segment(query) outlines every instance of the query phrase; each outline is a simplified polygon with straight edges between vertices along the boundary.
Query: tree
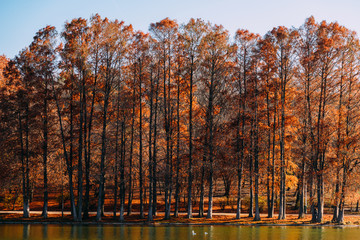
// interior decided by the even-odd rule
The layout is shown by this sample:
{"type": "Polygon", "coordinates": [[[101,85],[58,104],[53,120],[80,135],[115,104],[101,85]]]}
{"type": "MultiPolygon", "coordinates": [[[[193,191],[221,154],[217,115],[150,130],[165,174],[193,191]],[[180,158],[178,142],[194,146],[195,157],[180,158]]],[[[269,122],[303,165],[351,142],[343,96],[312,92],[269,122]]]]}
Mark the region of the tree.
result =
{"type": "MultiPolygon", "coordinates": [[[[77,145],[78,153],[78,165],[77,167],[78,179],[77,187],[78,185],[77,218],[78,221],[82,221],[83,197],[83,148],[84,138],[83,138],[85,126],[84,125],[84,112],[86,108],[86,84],[89,79],[88,68],[88,45],[90,36],[89,33],[89,28],[85,19],[79,18],[73,20],[65,25],[65,30],[61,34],[65,41],[64,48],[61,53],[64,64],[71,68],[68,81],[70,81],[71,87],[76,87],[77,92],[76,93],[79,97],[78,105],[79,111],[79,122],[78,147],[77,145]]],[[[71,102],[70,107],[72,108],[72,104],[73,92],[71,89],[71,102]]],[[[70,151],[70,159],[72,159],[72,148],[70,151]]],[[[71,136],[71,142],[74,137],[71,136]]],[[[72,109],[70,114],[73,114],[72,109]]],[[[72,129],[70,134],[73,134],[72,129]]]]}
{"type": "Polygon", "coordinates": [[[108,113],[108,109],[112,96],[111,94],[114,87],[119,76],[119,69],[121,69],[125,56],[127,48],[128,40],[130,36],[131,26],[125,26],[123,22],[119,22],[116,20],[112,22],[108,21],[105,17],[104,22],[104,28],[102,34],[103,40],[100,46],[100,54],[102,57],[100,71],[102,84],[103,88],[101,89],[103,94],[102,119],[101,148],[100,178],[97,213],[96,220],[101,221],[101,210],[105,200],[104,199],[105,191],[104,193],[105,175],[105,163],[107,144],[107,135],[108,113]]]}
{"type": "Polygon", "coordinates": [[[206,112],[205,123],[204,157],[206,158],[209,175],[209,203],[207,218],[212,218],[213,204],[213,195],[214,153],[214,133],[217,131],[216,126],[216,119],[220,112],[222,107],[221,102],[221,97],[225,88],[225,84],[227,77],[227,68],[229,67],[230,55],[233,51],[233,49],[228,43],[228,33],[222,26],[215,25],[211,29],[204,37],[204,53],[202,65],[202,78],[205,95],[206,112]],[[219,109],[220,111],[215,112],[215,109],[219,109]]]}
{"type": "Polygon", "coordinates": [[[265,94],[266,108],[267,141],[266,157],[267,159],[267,174],[266,183],[267,197],[268,217],[272,219],[274,212],[275,188],[275,157],[276,153],[275,149],[276,145],[277,117],[278,88],[278,80],[275,76],[276,66],[276,50],[272,41],[271,37],[267,34],[263,39],[259,41],[258,46],[259,56],[261,60],[260,70],[260,74],[263,82],[265,94]]]}
{"type": "Polygon", "coordinates": [[[55,41],[57,33],[55,27],[47,26],[36,33],[33,41],[29,48],[32,54],[32,58],[31,60],[33,65],[35,77],[37,79],[35,87],[36,94],[41,97],[43,101],[40,105],[42,109],[41,117],[43,122],[43,130],[42,128],[43,140],[42,146],[43,154],[43,167],[44,189],[44,200],[42,216],[47,219],[48,199],[48,175],[47,171],[48,155],[48,137],[49,127],[48,123],[52,118],[49,114],[48,107],[49,109],[49,103],[52,99],[51,92],[51,81],[54,81],[54,74],[56,62],[55,61],[56,56],[55,41]]]}
{"type": "Polygon", "coordinates": [[[134,84],[137,79],[138,87],[134,86],[135,89],[138,89],[138,93],[139,115],[139,172],[140,208],[140,217],[144,219],[144,206],[143,199],[144,201],[143,193],[144,189],[143,166],[143,112],[143,85],[147,77],[148,72],[147,72],[150,59],[149,58],[149,36],[141,32],[137,32],[134,37],[133,45],[132,60],[132,66],[134,74],[134,84]]]}
{"type": "MultiPolygon", "coordinates": [[[[241,212],[241,186],[242,182],[245,152],[245,139],[246,131],[245,127],[247,115],[248,101],[248,88],[250,79],[252,76],[252,67],[255,49],[259,36],[251,33],[246,30],[241,30],[237,30],[235,38],[237,47],[237,52],[235,60],[236,65],[235,82],[234,88],[236,92],[238,101],[236,101],[236,121],[236,155],[238,184],[237,185],[237,207],[236,218],[239,219],[241,212]]],[[[252,206],[252,185],[250,181],[250,206],[252,206]]],[[[249,213],[252,213],[251,207],[250,209],[249,213]]]]}
{"type": "Polygon", "coordinates": [[[280,112],[281,116],[280,121],[280,177],[280,188],[279,219],[285,219],[286,215],[286,171],[285,148],[285,120],[286,116],[285,115],[286,101],[287,85],[291,80],[294,74],[292,70],[294,68],[295,60],[294,61],[295,53],[295,49],[294,45],[297,34],[297,30],[290,30],[286,28],[281,26],[272,30],[269,34],[273,39],[274,46],[276,50],[277,59],[275,64],[277,68],[276,74],[279,79],[280,97],[280,101],[281,107],[280,112]]]}
{"type": "Polygon", "coordinates": [[[169,219],[170,217],[171,198],[172,190],[172,170],[171,147],[171,131],[172,133],[171,118],[173,109],[171,105],[172,103],[170,92],[171,92],[172,71],[173,59],[174,43],[177,37],[178,25],[175,21],[166,18],[161,21],[150,25],[150,31],[152,34],[154,39],[156,39],[159,45],[159,50],[161,53],[162,68],[163,86],[163,114],[164,126],[166,142],[166,152],[165,175],[165,219],[169,219]]]}
{"type": "Polygon", "coordinates": [[[311,205],[312,222],[322,222],[325,207],[331,203],[333,208],[333,222],[344,223],[345,205],[350,203],[358,185],[359,147],[359,41],[355,33],[337,23],[317,22],[310,16],[300,28],[277,27],[262,37],[243,29],[236,32],[234,44],[230,42],[228,32],[221,26],[194,19],[179,26],[177,22],[167,18],[150,25],[150,34],[133,31],[132,26],[120,21],[102,18],[97,14],[88,19],[78,18],[67,22],[59,38],[54,27],[48,26],[39,30],[30,46],[24,49],[12,60],[0,55],[0,145],[3,150],[0,154],[0,167],[7,170],[0,173],[0,193],[18,199],[16,192],[23,192],[23,216],[28,217],[32,199],[43,201],[43,216],[47,218],[47,206],[53,195],[48,193],[50,189],[61,198],[62,211],[67,205],[63,186],[68,189],[70,208],[74,222],[89,217],[89,211],[97,210],[97,221],[110,207],[115,218],[120,209],[119,221],[125,221],[125,203],[129,216],[133,208],[140,211],[140,217],[152,222],[158,210],[165,209],[165,219],[170,218],[172,208],[176,218],[182,208],[186,207],[188,218],[193,218],[193,208],[199,206],[199,216],[203,217],[206,197],[208,197],[207,217],[212,218],[213,205],[235,205],[231,197],[236,197],[236,218],[240,218],[242,207],[247,207],[254,220],[260,220],[261,200],[266,196],[268,218],[273,217],[274,209],[279,207],[279,219],[285,219],[287,206],[299,209],[299,218],[304,218],[307,204],[311,205]],[[250,200],[248,204],[241,203],[245,194],[250,200]],[[66,170],[62,166],[62,159],[66,164],[66,170]]]}
{"type": "MultiPolygon", "coordinates": [[[[203,39],[205,35],[208,30],[208,25],[200,19],[191,19],[187,24],[182,26],[180,38],[183,42],[183,47],[185,52],[184,61],[186,61],[186,66],[184,66],[185,75],[189,82],[189,122],[188,126],[189,138],[189,153],[188,176],[188,192],[187,199],[188,203],[187,210],[187,217],[192,219],[192,211],[193,167],[193,107],[194,83],[196,83],[196,79],[194,79],[198,70],[202,52],[202,45],[203,39]]],[[[200,216],[203,216],[203,204],[200,204],[199,213],[200,216]]]]}
{"type": "MultiPolygon", "coordinates": [[[[314,136],[312,114],[312,101],[311,92],[313,91],[312,84],[317,74],[317,67],[318,61],[315,55],[316,49],[316,33],[318,26],[315,22],[314,18],[310,16],[299,30],[299,47],[298,51],[299,59],[299,82],[302,88],[300,91],[302,92],[302,108],[298,110],[304,110],[299,117],[302,124],[301,136],[302,154],[301,169],[302,169],[300,178],[301,180],[301,192],[300,197],[299,218],[303,218],[305,213],[305,200],[306,188],[305,173],[307,159],[312,159],[313,157],[310,146],[314,145],[309,143],[314,141],[313,136],[314,136]]],[[[312,191],[310,191],[310,199],[312,196],[312,191]]]]}

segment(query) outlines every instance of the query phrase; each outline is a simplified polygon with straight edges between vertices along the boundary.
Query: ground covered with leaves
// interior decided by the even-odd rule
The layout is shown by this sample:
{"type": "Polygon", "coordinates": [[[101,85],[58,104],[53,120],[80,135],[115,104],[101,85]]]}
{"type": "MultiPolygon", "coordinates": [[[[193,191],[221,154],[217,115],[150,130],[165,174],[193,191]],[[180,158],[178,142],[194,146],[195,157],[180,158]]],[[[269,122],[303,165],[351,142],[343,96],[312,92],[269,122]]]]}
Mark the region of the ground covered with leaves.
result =
{"type": "MultiPolygon", "coordinates": [[[[240,219],[235,219],[235,217],[231,215],[216,215],[211,219],[195,217],[188,219],[185,214],[178,217],[172,217],[168,220],[164,219],[164,215],[162,213],[154,217],[153,221],[149,222],[146,218],[140,219],[138,214],[134,214],[129,216],[125,216],[125,221],[121,223],[118,219],[118,215],[116,219],[111,215],[105,215],[100,222],[96,222],[96,216],[92,213],[89,218],[83,220],[82,224],[94,224],[98,223],[105,224],[138,224],[161,225],[171,224],[178,225],[184,224],[199,225],[219,225],[223,224],[250,225],[321,225],[339,225],[331,222],[332,216],[331,214],[325,214],[323,223],[312,223],[310,214],[306,215],[304,219],[298,219],[297,214],[288,214],[285,220],[278,220],[276,216],[272,218],[262,217],[260,221],[254,221],[252,217],[243,217],[240,219]]],[[[71,215],[49,214],[49,218],[45,219],[39,214],[34,214],[29,218],[23,218],[21,214],[16,213],[10,214],[1,213],[0,216],[0,223],[55,223],[66,224],[77,223],[72,220],[71,215]]],[[[345,225],[360,225],[360,215],[347,215],[345,218],[345,225]]]]}

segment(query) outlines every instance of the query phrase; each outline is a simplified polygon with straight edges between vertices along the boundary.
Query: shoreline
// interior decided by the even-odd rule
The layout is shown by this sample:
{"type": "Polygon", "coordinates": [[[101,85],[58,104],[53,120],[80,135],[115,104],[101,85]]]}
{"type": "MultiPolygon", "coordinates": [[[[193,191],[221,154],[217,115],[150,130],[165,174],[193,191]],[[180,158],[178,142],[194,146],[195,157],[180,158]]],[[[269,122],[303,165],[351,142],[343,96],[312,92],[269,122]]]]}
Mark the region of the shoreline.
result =
{"type": "Polygon", "coordinates": [[[261,226],[276,227],[284,227],[288,226],[299,227],[333,227],[337,228],[350,227],[360,227],[360,215],[346,215],[344,224],[331,223],[332,215],[328,213],[324,215],[324,219],[322,223],[312,223],[310,214],[305,215],[304,219],[298,219],[298,215],[293,213],[289,213],[285,220],[278,220],[276,215],[268,219],[266,214],[261,214],[261,221],[254,221],[253,217],[249,217],[247,213],[243,213],[240,219],[235,219],[235,214],[225,213],[215,213],[212,219],[208,219],[205,217],[200,218],[195,216],[189,219],[187,218],[185,213],[179,213],[179,217],[172,217],[169,219],[164,219],[163,212],[159,212],[157,216],[150,222],[145,218],[139,220],[139,215],[135,212],[129,216],[125,216],[125,221],[121,222],[113,217],[110,212],[106,212],[101,221],[96,221],[95,215],[91,214],[89,219],[85,219],[81,222],[75,221],[71,218],[71,215],[66,212],[63,216],[57,212],[48,212],[49,217],[45,219],[41,217],[41,213],[36,211],[31,212],[31,218],[23,218],[19,212],[15,211],[0,211],[0,225],[11,224],[49,225],[94,226],[108,226],[112,225],[117,226],[147,226],[151,227],[172,226],[241,226],[259,227],[261,226]]]}
{"type": "Polygon", "coordinates": [[[137,226],[148,227],[181,227],[198,226],[196,227],[205,226],[235,226],[242,227],[240,226],[247,227],[311,227],[320,228],[324,227],[335,228],[360,228],[360,225],[355,225],[339,224],[335,225],[327,224],[264,224],[260,223],[260,224],[224,223],[154,223],[156,224],[150,223],[118,223],[104,222],[100,223],[94,222],[83,222],[81,223],[73,222],[17,222],[0,222],[0,225],[7,225],[5,224],[14,225],[18,224],[21,225],[52,225],[83,226],[122,226],[133,227],[137,226]]]}
{"type": "Polygon", "coordinates": [[[320,228],[324,227],[343,228],[360,228],[360,225],[350,224],[339,224],[319,223],[236,223],[232,222],[210,223],[191,223],[173,222],[169,223],[163,222],[117,222],[90,222],[56,221],[48,221],[44,222],[31,220],[27,221],[15,221],[0,221],[0,225],[7,225],[5,224],[14,225],[18,224],[25,225],[57,225],[80,226],[123,226],[134,227],[138,226],[149,227],[182,227],[197,226],[197,227],[204,226],[233,226],[256,227],[313,227],[320,228]]]}

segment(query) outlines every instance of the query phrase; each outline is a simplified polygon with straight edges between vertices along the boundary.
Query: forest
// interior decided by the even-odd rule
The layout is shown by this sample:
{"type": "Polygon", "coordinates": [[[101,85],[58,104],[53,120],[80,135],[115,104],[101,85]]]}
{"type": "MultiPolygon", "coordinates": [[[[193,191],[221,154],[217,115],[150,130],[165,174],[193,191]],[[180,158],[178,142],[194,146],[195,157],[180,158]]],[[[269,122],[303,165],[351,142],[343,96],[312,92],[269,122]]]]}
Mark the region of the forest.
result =
{"type": "Polygon", "coordinates": [[[311,212],[312,222],[323,222],[324,210],[333,213],[333,222],[344,223],[344,211],[350,204],[358,202],[359,177],[360,89],[360,46],[357,34],[336,22],[317,21],[311,16],[298,28],[276,27],[262,36],[241,28],[232,35],[222,26],[194,18],[182,24],[168,18],[150,24],[148,33],[136,30],[122,21],[103,18],[97,14],[88,19],[78,18],[65,22],[62,32],[58,32],[53,26],[47,26],[36,33],[31,44],[22,50],[12,59],[0,55],[0,202],[21,206],[25,218],[30,216],[30,204],[35,196],[41,197],[43,218],[48,218],[49,200],[58,201],[62,210],[71,211],[72,220],[80,222],[89,218],[89,211],[96,211],[96,220],[100,222],[105,211],[111,211],[118,221],[126,221],[126,215],[137,212],[139,218],[151,221],[161,210],[166,220],[185,212],[187,218],[200,217],[212,218],[215,207],[230,203],[237,219],[245,212],[256,221],[261,219],[260,213],[285,220],[288,211],[296,211],[300,219],[311,212]]]}

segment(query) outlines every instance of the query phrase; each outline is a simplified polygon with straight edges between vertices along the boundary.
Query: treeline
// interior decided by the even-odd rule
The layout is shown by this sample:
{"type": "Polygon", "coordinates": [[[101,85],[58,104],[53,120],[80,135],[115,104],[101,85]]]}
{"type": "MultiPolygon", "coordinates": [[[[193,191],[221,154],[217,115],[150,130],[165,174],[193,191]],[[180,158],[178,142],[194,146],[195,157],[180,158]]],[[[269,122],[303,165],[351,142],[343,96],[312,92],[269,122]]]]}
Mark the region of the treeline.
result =
{"type": "Polygon", "coordinates": [[[88,218],[91,202],[97,202],[97,220],[101,220],[106,195],[112,192],[114,218],[120,210],[119,221],[124,221],[125,213],[131,214],[134,200],[139,200],[140,217],[151,221],[158,210],[159,201],[164,201],[166,219],[178,215],[181,202],[186,206],[188,218],[194,217],[193,208],[197,207],[200,215],[212,218],[215,187],[224,182],[224,195],[236,197],[236,218],[240,218],[242,198],[247,187],[249,215],[260,221],[259,197],[266,196],[268,217],[273,217],[276,205],[281,220],[286,218],[288,189],[296,187],[299,204],[299,218],[304,217],[307,205],[314,222],[322,222],[326,195],[334,210],[333,222],[343,222],[345,201],[352,188],[357,187],[357,166],[359,162],[359,42],[356,34],[335,22],[317,22],[310,16],[300,28],[276,27],[262,37],[245,30],[238,30],[233,41],[224,27],[195,19],[181,25],[167,18],[149,26],[149,34],[134,30],[131,25],[95,15],[88,20],[80,18],[65,23],[64,30],[58,34],[54,27],[48,26],[37,32],[32,43],[11,60],[2,57],[3,73],[1,79],[0,103],[1,185],[4,190],[22,186],[24,217],[29,217],[29,204],[32,188],[41,188],[43,193],[43,216],[47,218],[49,180],[58,186],[60,179],[68,191],[73,219],[77,221],[88,218]]]}

